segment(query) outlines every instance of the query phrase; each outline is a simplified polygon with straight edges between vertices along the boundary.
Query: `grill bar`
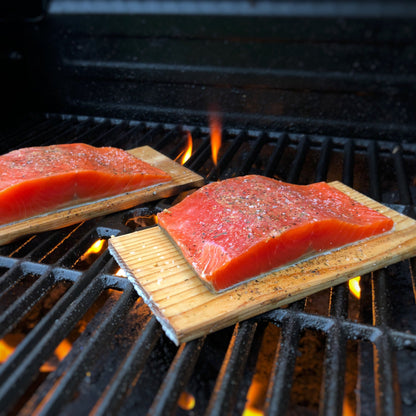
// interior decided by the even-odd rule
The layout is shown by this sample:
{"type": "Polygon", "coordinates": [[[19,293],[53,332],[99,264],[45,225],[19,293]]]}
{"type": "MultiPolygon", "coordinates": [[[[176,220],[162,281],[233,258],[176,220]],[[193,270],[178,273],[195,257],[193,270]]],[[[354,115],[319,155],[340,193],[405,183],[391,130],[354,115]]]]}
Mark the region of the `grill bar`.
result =
{"type": "Polygon", "coordinates": [[[6,273],[0,278],[0,286],[1,296],[5,296],[4,292],[12,286],[12,285],[17,283],[23,277],[21,269],[21,265],[20,262],[16,261],[14,265],[9,268],[8,269],[6,273]]]}
{"type": "Polygon", "coordinates": [[[403,152],[401,146],[397,145],[393,150],[392,155],[393,153],[393,158],[396,174],[399,194],[401,203],[405,205],[411,205],[412,202],[408,183],[407,174],[406,175],[403,159],[403,152]]]}
{"type": "Polygon", "coordinates": [[[372,197],[377,200],[381,199],[380,189],[379,182],[379,174],[380,176],[379,167],[379,160],[378,156],[379,150],[376,142],[370,142],[368,148],[369,173],[370,179],[370,190],[369,192],[372,197]]]}
{"type": "MultiPolygon", "coordinates": [[[[350,340],[361,340],[372,344],[375,343],[382,334],[386,333],[390,334],[390,341],[395,349],[401,349],[407,347],[414,349],[416,345],[416,335],[386,328],[383,333],[380,327],[376,327],[368,324],[363,324],[346,320],[338,320],[345,337],[350,340]]],[[[307,329],[320,331],[327,334],[331,328],[335,325],[335,321],[333,317],[314,315],[304,312],[298,311],[294,311],[286,307],[284,310],[278,310],[266,313],[262,318],[273,322],[281,328],[289,317],[298,319],[299,329],[303,330],[307,329]]]]}
{"type": "Polygon", "coordinates": [[[344,391],[344,377],[346,365],[346,340],[343,334],[341,325],[335,322],[328,335],[326,345],[324,369],[322,391],[321,395],[323,399],[320,403],[320,409],[319,413],[322,415],[327,415],[342,414],[342,410],[344,391]]]}
{"type": "MultiPolygon", "coordinates": [[[[218,166],[213,168],[207,176],[207,180],[212,180],[219,179],[219,176],[230,162],[235,155],[242,144],[246,137],[246,132],[242,131],[233,139],[231,144],[226,151],[221,157],[218,161],[218,166]]],[[[222,132],[223,136],[226,136],[225,132],[222,132]]]]}
{"type": "Polygon", "coordinates": [[[128,356],[117,376],[111,383],[110,387],[103,400],[95,413],[96,416],[102,416],[110,414],[116,414],[121,406],[123,399],[137,375],[141,373],[151,352],[162,333],[161,328],[155,317],[151,317],[144,327],[136,342],[129,352],[128,356]]]}
{"type": "Polygon", "coordinates": [[[336,317],[346,319],[348,311],[348,302],[349,302],[348,298],[349,292],[347,284],[342,284],[335,287],[331,288],[330,297],[330,315],[336,317]]]}
{"type": "Polygon", "coordinates": [[[237,175],[240,176],[248,174],[256,159],[260,151],[264,144],[268,141],[268,137],[266,133],[262,133],[255,141],[249,155],[241,167],[237,172],[237,175]]]}
{"type": "MultiPolygon", "coordinates": [[[[374,364],[376,379],[375,377],[376,400],[376,409],[378,415],[396,414],[398,410],[395,405],[396,401],[395,397],[396,393],[394,386],[397,382],[394,375],[394,359],[393,352],[389,338],[387,334],[382,334],[377,340],[374,346],[374,364]]],[[[385,328],[388,323],[388,312],[387,297],[380,294],[388,292],[387,283],[386,281],[387,277],[384,271],[381,270],[373,274],[371,280],[374,306],[373,311],[374,314],[373,319],[375,325],[385,328]]]]}
{"type": "MultiPolygon", "coordinates": [[[[137,138],[141,136],[146,129],[146,127],[144,123],[138,123],[137,125],[128,127],[128,126],[125,127],[125,131],[123,131],[117,134],[116,142],[112,145],[122,146],[120,147],[125,146],[126,143],[135,143],[130,146],[128,146],[129,148],[136,147],[137,147],[137,138]]],[[[111,139],[114,140],[114,138],[111,139]]]]}
{"type": "Polygon", "coordinates": [[[246,321],[234,327],[234,332],[231,340],[213,391],[209,405],[205,413],[206,416],[212,416],[222,414],[230,414],[236,403],[239,390],[241,387],[239,381],[243,379],[243,372],[245,367],[252,343],[257,326],[257,323],[250,321],[246,321]]]}
{"type": "MultiPolygon", "coordinates": [[[[178,137],[181,137],[183,133],[181,127],[178,126],[174,128],[169,130],[167,134],[166,132],[161,139],[154,146],[156,150],[160,150],[169,143],[173,141],[178,137]]],[[[160,131],[162,131],[162,127],[160,127],[160,131]]]]}
{"type": "Polygon", "coordinates": [[[285,414],[289,403],[290,396],[290,392],[292,385],[293,375],[296,358],[297,348],[301,334],[299,322],[297,318],[289,315],[289,317],[283,321],[282,325],[281,336],[276,352],[275,361],[273,365],[272,377],[267,394],[265,409],[265,415],[269,416],[285,414]]]}
{"type": "Polygon", "coordinates": [[[82,295],[77,298],[68,308],[61,318],[56,320],[46,335],[32,350],[9,378],[6,384],[0,390],[0,408],[8,410],[25,391],[35,377],[41,365],[52,353],[61,340],[67,335],[73,326],[82,316],[86,311],[89,306],[98,296],[103,288],[100,280],[94,280],[89,287],[85,289],[82,295]]]}
{"type": "Polygon", "coordinates": [[[25,295],[21,297],[8,308],[7,311],[2,314],[0,318],[0,328],[3,328],[3,332],[0,336],[4,336],[4,334],[10,331],[16,323],[23,317],[27,310],[34,306],[41,298],[47,294],[48,290],[52,285],[54,281],[54,277],[49,268],[44,274],[37,279],[36,283],[31,286],[25,293],[25,295]]]}
{"type": "Polygon", "coordinates": [[[325,181],[327,177],[327,173],[329,165],[332,147],[332,142],[331,138],[327,137],[323,141],[319,159],[317,166],[316,171],[315,181],[318,182],[325,181]]]}
{"type": "Polygon", "coordinates": [[[185,165],[187,167],[195,171],[199,171],[205,162],[208,160],[211,153],[211,149],[210,142],[208,137],[206,137],[203,141],[199,148],[197,153],[194,153],[185,165]]]}
{"type": "Polygon", "coordinates": [[[400,412],[396,405],[398,396],[397,385],[394,375],[394,360],[393,351],[388,336],[383,334],[375,344],[374,351],[375,386],[376,408],[376,415],[385,416],[393,414],[399,414],[400,412]]]}
{"type": "Polygon", "coordinates": [[[325,358],[323,380],[321,391],[321,395],[323,398],[320,403],[320,414],[324,415],[341,414],[343,405],[346,363],[346,338],[340,320],[347,318],[348,306],[348,288],[347,284],[342,284],[330,289],[330,303],[329,312],[334,318],[333,324],[329,330],[326,341],[325,358]]]}
{"type": "Polygon", "coordinates": [[[298,144],[296,156],[293,162],[289,172],[287,176],[287,182],[293,183],[297,183],[299,178],[300,172],[304,164],[305,159],[309,148],[309,138],[306,136],[302,136],[298,144]]]}
{"type": "Polygon", "coordinates": [[[354,149],[355,145],[353,140],[350,140],[345,143],[344,148],[344,158],[342,178],[342,182],[351,187],[353,187],[354,181],[354,165],[355,167],[354,158],[354,149]]]}
{"type": "MultiPolygon", "coordinates": [[[[94,276],[93,272],[85,274],[83,279],[77,280],[72,287],[61,299],[58,303],[36,326],[25,338],[7,362],[0,367],[0,383],[4,384],[11,375],[33,348],[33,346],[38,344],[47,336],[50,329],[55,321],[62,315],[84,290],[87,285],[94,276]]],[[[96,273],[96,268],[93,269],[96,273]]]]}
{"type": "Polygon", "coordinates": [[[181,345],[171,365],[162,385],[151,406],[148,413],[149,416],[168,415],[174,414],[179,396],[191,375],[204,343],[204,338],[200,338],[198,339],[181,345]]]}
{"type": "Polygon", "coordinates": [[[79,134],[76,141],[87,142],[92,145],[98,145],[99,138],[101,134],[105,133],[111,126],[110,120],[106,120],[101,123],[96,124],[95,126],[93,125],[83,133],[79,134]]]}
{"type": "MultiPolygon", "coordinates": [[[[56,129],[52,132],[49,132],[47,136],[41,140],[46,144],[63,143],[69,141],[74,141],[77,136],[80,126],[84,126],[83,123],[79,123],[72,118],[66,121],[61,127],[56,129]]],[[[87,123],[84,124],[87,125],[87,123]]]]}
{"type": "Polygon", "coordinates": [[[120,325],[131,307],[137,299],[137,294],[130,284],[123,292],[119,301],[97,331],[91,338],[85,346],[82,352],[62,379],[54,393],[53,397],[49,398],[40,414],[43,415],[55,415],[60,409],[63,403],[70,399],[78,385],[85,376],[91,364],[96,358],[105,344],[109,342],[118,325],[120,325]]]}
{"type": "Polygon", "coordinates": [[[271,177],[275,171],[276,168],[283,154],[283,149],[287,146],[289,139],[288,135],[284,133],[278,137],[276,145],[274,149],[264,170],[264,175],[267,176],[271,177]]]}

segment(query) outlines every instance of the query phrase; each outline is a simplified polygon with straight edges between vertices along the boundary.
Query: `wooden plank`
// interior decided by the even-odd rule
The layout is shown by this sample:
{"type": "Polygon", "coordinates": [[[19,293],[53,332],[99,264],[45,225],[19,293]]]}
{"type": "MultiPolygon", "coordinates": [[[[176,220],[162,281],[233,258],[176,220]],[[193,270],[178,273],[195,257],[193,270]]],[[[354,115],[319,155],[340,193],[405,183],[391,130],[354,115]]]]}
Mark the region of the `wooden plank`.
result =
{"type": "Polygon", "coordinates": [[[143,146],[129,150],[131,154],[168,173],[172,176],[172,181],[110,197],[58,210],[5,225],[0,227],[0,245],[6,244],[22,236],[60,228],[100,216],[131,208],[140,204],[175,195],[189,188],[203,186],[204,178],[148,146],[143,146]]]}
{"type": "Polygon", "coordinates": [[[158,226],[110,239],[109,244],[110,250],[135,287],[161,323],[168,336],[177,344],[191,340],[257,315],[303,298],[314,293],[346,281],[351,278],[379,269],[412,256],[416,255],[416,221],[384,206],[339,182],[329,183],[358,201],[392,218],[395,222],[393,231],[323,254],[305,260],[270,273],[258,279],[252,280],[225,292],[214,294],[201,282],[182,255],[174,246],[158,226]]]}

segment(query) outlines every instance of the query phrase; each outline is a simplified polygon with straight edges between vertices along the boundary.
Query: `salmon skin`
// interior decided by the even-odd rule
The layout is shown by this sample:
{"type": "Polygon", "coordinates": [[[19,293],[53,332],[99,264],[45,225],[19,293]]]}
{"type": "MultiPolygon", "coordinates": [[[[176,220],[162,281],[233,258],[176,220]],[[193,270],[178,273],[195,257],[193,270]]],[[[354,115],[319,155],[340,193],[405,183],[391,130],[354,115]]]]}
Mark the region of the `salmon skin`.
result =
{"type": "Polygon", "coordinates": [[[4,224],[52,211],[56,209],[115,195],[171,180],[171,176],[159,169],[152,166],[121,149],[110,147],[97,148],[83,143],[68,144],[23,148],[0,156],[0,224],[4,224]]]}
{"type": "Polygon", "coordinates": [[[306,185],[294,185],[257,175],[250,175],[212,183],[201,188],[176,205],[158,214],[158,223],[180,250],[185,258],[205,284],[215,292],[220,292],[237,284],[298,260],[304,256],[340,247],[392,229],[394,223],[390,218],[359,203],[340,191],[323,182],[306,185]]]}

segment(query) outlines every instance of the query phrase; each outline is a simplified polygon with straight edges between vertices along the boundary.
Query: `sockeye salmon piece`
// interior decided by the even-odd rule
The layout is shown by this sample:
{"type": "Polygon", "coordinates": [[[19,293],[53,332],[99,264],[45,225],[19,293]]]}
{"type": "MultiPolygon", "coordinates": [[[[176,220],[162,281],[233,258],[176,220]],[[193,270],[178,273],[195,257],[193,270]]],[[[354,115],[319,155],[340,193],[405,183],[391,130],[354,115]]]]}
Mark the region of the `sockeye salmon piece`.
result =
{"type": "Polygon", "coordinates": [[[393,226],[393,220],[357,202],[343,193],[322,182],[309,185],[293,185],[265,177],[254,175],[250,175],[208,184],[187,197],[180,203],[158,214],[158,224],[167,233],[202,280],[213,291],[218,292],[292,262],[306,255],[336,248],[390,230],[393,226]]]}
{"type": "Polygon", "coordinates": [[[0,225],[23,219],[64,207],[115,195],[171,180],[171,176],[159,169],[154,167],[126,152],[120,149],[109,147],[98,148],[81,143],[23,148],[0,156],[0,225]]]}

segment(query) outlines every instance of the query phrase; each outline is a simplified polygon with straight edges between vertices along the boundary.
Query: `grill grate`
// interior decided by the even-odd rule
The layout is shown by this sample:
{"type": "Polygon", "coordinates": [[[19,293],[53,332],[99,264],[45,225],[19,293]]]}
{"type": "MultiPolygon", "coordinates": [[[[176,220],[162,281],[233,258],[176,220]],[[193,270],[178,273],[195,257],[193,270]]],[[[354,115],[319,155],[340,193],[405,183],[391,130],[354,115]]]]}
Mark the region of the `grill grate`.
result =
{"type": "MultiPolygon", "coordinates": [[[[242,414],[254,379],[260,377],[258,368],[263,339],[268,339],[269,357],[266,366],[271,375],[263,388],[263,411],[269,415],[294,414],[338,414],[349,409],[359,415],[376,414],[415,414],[416,335],[415,314],[415,264],[413,258],[361,278],[361,300],[354,299],[346,283],[219,332],[176,348],[163,334],[158,324],[126,279],[116,275],[117,265],[105,249],[90,265],[81,267],[79,259],[95,240],[131,231],[134,216],[147,217],[173,202],[169,199],[58,230],[24,238],[0,248],[0,329],[3,348],[19,335],[15,350],[0,367],[0,409],[2,414],[73,414],[77,412],[99,415],[110,414],[193,415],[242,414]],[[67,356],[59,359],[57,351],[65,340],[71,343],[67,356]],[[195,398],[194,407],[183,404],[185,396],[195,398]],[[313,364],[307,362],[316,348],[317,353],[313,364]]],[[[259,173],[298,183],[338,180],[408,215],[415,216],[416,180],[416,144],[304,135],[279,132],[225,129],[218,167],[213,166],[210,156],[209,132],[207,128],[52,115],[25,121],[21,127],[4,131],[3,152],[14,147],[76,141],[130,148],[148,144],[174,159],[184,146],[187,129],[192,132],[195,152],[186,165],[211,180],[250,173],[259,173]]]]}

